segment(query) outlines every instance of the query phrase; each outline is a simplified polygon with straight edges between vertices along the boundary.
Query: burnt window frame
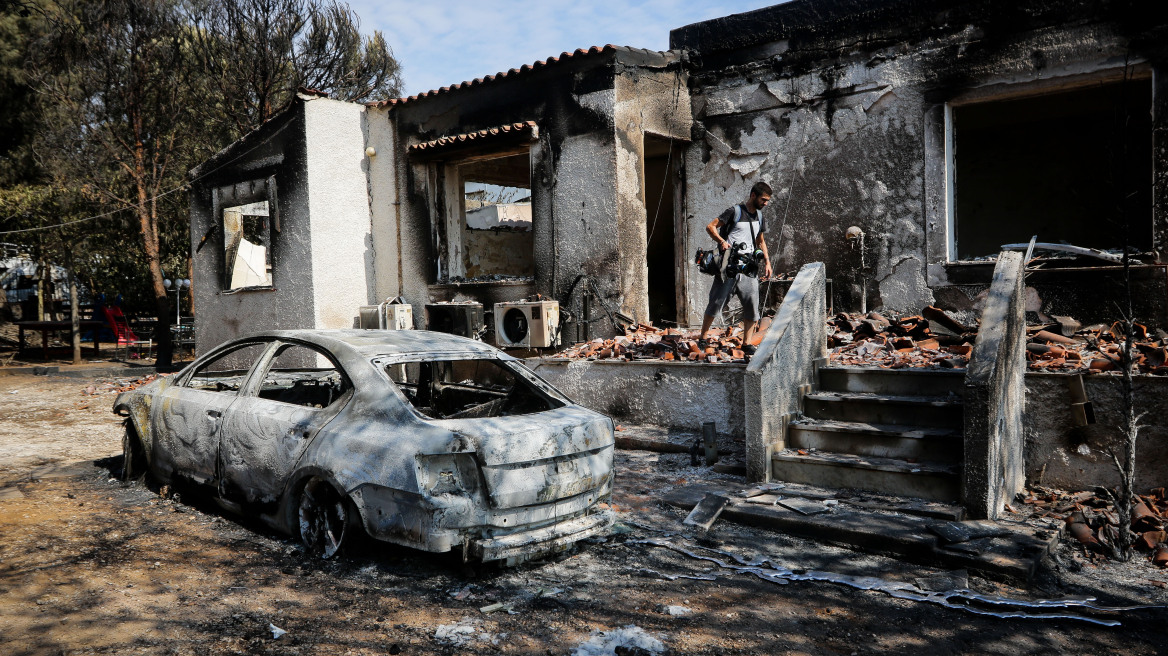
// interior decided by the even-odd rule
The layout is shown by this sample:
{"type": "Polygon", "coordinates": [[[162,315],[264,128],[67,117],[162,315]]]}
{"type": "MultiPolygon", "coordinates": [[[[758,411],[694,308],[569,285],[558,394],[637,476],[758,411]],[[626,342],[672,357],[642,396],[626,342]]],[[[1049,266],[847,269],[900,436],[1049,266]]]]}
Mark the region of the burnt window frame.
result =
{"type": "MultiPolygon", "coordinates": [[[[959,258],[957,248],[955,189],[955,151],[953,109],[960,106],[1013,100],[1080,89],[1087,87],[1124,81],[1125,74],[1129,81],[1143,84],[1152,83],[1152,104],[1157,104],[1156,87],[1152,65],[1143,61],[1134,61],[1125,67],[1114,67],[1086,72],[1026,81],[993,81],[960,93],[927,109],[924,118],[924,210],[928,285],[944,286],[968,282],[965,273],[953,278],[950,273],[980,267],[992,267],[993,261],[959,258]]],[[[1153,212],[1151,219],[1151,240],[1154,248],[1160,248],[1159,241],[1166,233],[1159,225],[1164,220],[1153,212]]]]}
{"type": "Polygon", "coordinates": [[[218,186],[212,191],[212,207],[216,230],[219,236],[218,243],[221,265],[219,284],[221,293],[236,293],[242,291],[270,291],[275,289],[278,236],[282,231],[276,177],[274,174],[247,179],[240,182],[218,186]],[[265,257],[271,280],[265,285],[232,286],[232,268],[227,261],[227,235],[224,226],[224,210],[231,208],[264,201],[268,202],[267,240],[265,257]]]}

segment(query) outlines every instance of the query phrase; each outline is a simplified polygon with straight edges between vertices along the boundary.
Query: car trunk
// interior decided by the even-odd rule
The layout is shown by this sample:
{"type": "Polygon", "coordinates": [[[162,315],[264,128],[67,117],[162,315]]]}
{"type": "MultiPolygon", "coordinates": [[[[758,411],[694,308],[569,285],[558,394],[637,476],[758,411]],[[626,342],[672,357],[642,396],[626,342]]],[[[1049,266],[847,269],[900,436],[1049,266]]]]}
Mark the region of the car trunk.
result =
{"type": "Polygon", "coordinates": [[[466,437],[473,444],[486,485],[491,505],[497,508],[511,508],[543,504],[578,495],[601,487],[612,474],[612,450],[614,442],[610,420],[589,411],[576,408],[561,408],[541,413],[493,418],[446,420],[440,423],[466,437]]]}

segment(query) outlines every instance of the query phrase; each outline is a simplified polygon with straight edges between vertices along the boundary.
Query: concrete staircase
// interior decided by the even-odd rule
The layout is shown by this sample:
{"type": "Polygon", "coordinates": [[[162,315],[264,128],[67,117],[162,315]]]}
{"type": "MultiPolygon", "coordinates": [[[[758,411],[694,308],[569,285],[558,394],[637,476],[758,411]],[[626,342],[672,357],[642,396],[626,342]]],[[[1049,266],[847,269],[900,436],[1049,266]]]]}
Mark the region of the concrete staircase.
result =
{"type": "Polygon", "coordinates": [[[852,367],[822,367],[818,369],[818,388],[803,397],[803,417],[788,424],[787,448],[772,455],[772,479],[826,487],[847,488],[947,502],[960,500],[960,471],[963,453],[963,425],[962,388],[965,371],[899,370],[852,367]]]}

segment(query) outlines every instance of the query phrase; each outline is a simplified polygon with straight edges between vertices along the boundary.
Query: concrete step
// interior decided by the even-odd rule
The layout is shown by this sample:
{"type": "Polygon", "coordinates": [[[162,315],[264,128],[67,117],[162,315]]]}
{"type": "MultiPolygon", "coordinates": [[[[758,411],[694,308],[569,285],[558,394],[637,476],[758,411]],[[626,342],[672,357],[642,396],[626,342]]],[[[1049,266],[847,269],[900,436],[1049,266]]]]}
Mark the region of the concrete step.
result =
{"type": "Polygon", "coordinates": [[[955,371],[924,369],[886,369],[871,367],[823,367],[818,370],[818,390],[823,391],[871,393],[885,395],[915,395],[953,396],[955,400],[961,400],[963,392],[964,371],[955,371]]]}
{"type": "Polygon", "coordinates": [[[799,455],[795,449],[786,449],[772,455],[772,477],[776,480],[845,489],[849,488],[953,503],[959,499],[960,483],[959,466],[934,462],[913,462],[892,458],[816,451],[807,455],[799,455]]]}
{"type": "MultiPolygon", "coordinates": [[[[879,424],[811,419],[791,421],[788,433],[788,442],[793,448],[815,449],[819,451],[868,457],[907,459],[958,464],[962,462],[963,438],[960,431],[950,428],[941,428],[879,424]]],[[[900,493],[894,490],[888,491],[892,493],[900,493]]]]}
{"type": "Polygon", "coordinates": [[[882,394],[821,391],[805,395],[803,414],[811,418],[851,422],[905,426],[919,426],[944,427],[958,429],[963,425],[963,404],[959,398],[948,396],[903,396],[882,394]]]}

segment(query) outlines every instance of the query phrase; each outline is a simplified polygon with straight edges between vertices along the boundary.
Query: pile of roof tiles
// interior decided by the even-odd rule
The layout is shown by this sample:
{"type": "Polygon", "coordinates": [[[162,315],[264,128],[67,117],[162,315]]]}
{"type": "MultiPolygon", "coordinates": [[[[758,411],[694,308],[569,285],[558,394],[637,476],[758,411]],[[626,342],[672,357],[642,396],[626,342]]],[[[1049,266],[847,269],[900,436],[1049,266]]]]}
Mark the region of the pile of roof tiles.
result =
{"type": "MultiPolygon", "coordinates": [[[[1070,493],[1040,487],[1032,489],[1023,502],[1034,509],[1036,517],[1054,518],[1063,521],[1068,533],[1089,551],[1102,557],[1112,552],[1119,536],[1120,522],[1110,499],[1090,491],[1070,493]]],[[[1130,529],[1134,535],[1134,545],[1137,550],[1149,553],[1149,560],[1161,567],[1168,567],[1168,501],[1165,496],[1165,488],[1156,488],[1146,495],[1136,495],[1132,510],[1130,529]]]]}
{"type": "MultiPolygon", "coordinates": [[[[576,344],[558,353],[553,357],[596,360],[656,360],[713,363],[748,362],[750,357],[743,350],[743,329],[738,325],[725,330],[713,329],[707,333],[708,346],[703,350],[698,344],[698,331],[669,328],[659,329],[648,323],[640,323],[627,329],[625,335],[576,344]]],[[[751,344],[757,347],[771,322],[771,317],[764,317],[759,324],[759,330],[752,336],[751,344]]]]}
{"type": "Polygon", "coordinates": [[[968,363],[976,333],[938,308],[930,306],[917,315],[900,318],[888,318],[876,312],[870,312],[866,315],[841,313],[828,321],[828,346],[831,350],[829,357],[833,364],[845,366],[878,366],[884,368],[923,368],[928,367],[963,368],[968,363]]]}
{"type": "MultiPolygon", "coordinates": [[[[1027,357],[1030,369],[1061,372],[1080,371],[1086,373],[1117,371],[1121,369],[1120,355],[1125,341],[1126,331],[1124,323],[1116,322],[1110,326],[1100,325],[1079,329],[1077,325],[1064,320],[1052,325],[1028,327],[1027,357]]],[[[1133,372],[1168,376],[1168,334],[1158,330],[1154,337],[1145,326],[1133,322],[1133,372]]]]}

